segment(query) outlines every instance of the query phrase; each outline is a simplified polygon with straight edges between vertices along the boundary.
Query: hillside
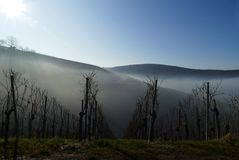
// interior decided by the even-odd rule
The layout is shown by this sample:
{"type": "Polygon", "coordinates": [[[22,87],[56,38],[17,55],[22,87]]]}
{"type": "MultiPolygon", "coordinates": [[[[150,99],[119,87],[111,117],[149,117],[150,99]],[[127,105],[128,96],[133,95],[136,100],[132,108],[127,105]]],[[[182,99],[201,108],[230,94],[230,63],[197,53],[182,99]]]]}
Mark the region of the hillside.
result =
{"type": "MultiPolygon", "coordinates": [[[[0,66],[1,70],[7,70],[11,68],[23,74],[24,77],[33,82],[38,86],[46,90],[50,95],[54,95],[64,105],[74,113],[79,113],[80,109],[81,101],[83,94],[82,94],[85,82],[82,76],[82,73],[96,72],[96,79],[99,83],[100,91],[98,98],[102,107],[107,120],[116,136],[122,136],[135,108],[137,98],[145,93],[145,85],[141,82],[124,75],[115,73],[93,65],[75,62],[30,52],[25,52],[11,48],[1,47],[0,50],[0,66]]],[[[184,94],[184,93],[169,89],[161,88],[160,95],[160,109],[164,110],[173,106],[177,105],[178,101],[184,94]]],[[[2,76],[0,80],[4,80],[2,76]]]]}
{"type": "Polygon", "coordinates": [[[202,82],[208,81],[215,85],[220,85],[220,91],[228,94],[237,93],[239,89],[239,86],[235,84],[237,84],[239,80],[239,70],[213,70],[207,69],[209,70],[192,69],[180,67],[166,65],[156,64],[139,64],[137,65],[120,66],[118,67],[108,68],[109,71],[111,71],[128,76],[141,81],[145,81],[149,77],[157,76],[161,80],[163,80],[163,87],[169,88],[183,92],[190,93],[192,89],[204,83],[202,82]]]}
{"type": "Polygon", "coordinates": [[[159,75],[163,78],[186,78],[184,77],[205,78],[213,79],[232,78],[239,77],[239,70],[210,70],[192,69],[174,66],[165,65],[157,64],[138,64],[136,65],[119,66],[117,67],[109,68],[110,70],[115,71],[121,73],[136,75],[145,75],[143,76],[152,75],[159,75]]]}

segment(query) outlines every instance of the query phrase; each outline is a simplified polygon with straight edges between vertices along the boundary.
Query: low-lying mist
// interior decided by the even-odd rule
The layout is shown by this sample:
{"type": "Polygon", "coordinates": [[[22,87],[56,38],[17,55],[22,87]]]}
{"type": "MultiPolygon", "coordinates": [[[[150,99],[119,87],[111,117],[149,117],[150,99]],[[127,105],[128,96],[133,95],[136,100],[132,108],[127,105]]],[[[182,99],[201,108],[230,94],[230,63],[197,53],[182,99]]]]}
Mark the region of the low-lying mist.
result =
{"type": "MultiPolygon", "coordinates": [[[[13,49],[0,48],[0,66],[1,70],[7,70],[12,69],[20,73],[31,82],[34,82],[36,86],[46,90],[49,94],[56,97],[59,102],[60,102],[73,113],[79,114],[81,106],[81,101],[83,98],[83,92],[85,85],[85,80],[82,74],[86,73],[95,72],[96,74],[95,78],[98,83],[100,91],[98,96],[99,102],[102,107],[103,113],[116,136],[122,136],[135,109],[137,99],[145,94],[146,86],[144,82],[148,80],[147,74],[145,75],[136,75],[124,74],[106,70],[96,66],[69,61],[33,53],[20,51],[13,49]]],[[[161,87],[159,91],[159,109],[158,117],[164,116],[165,111],[169,111],[173,107],[177,106],[179,101],[188,94],[191,93],[192,89],[203,84],[203,82],[208,81],[215,85],[220,84],[219,92],[226,94],[236,93],[239,89],[237,85],[239,78],[212,79],[187,77],[183,78],[172,78],[162,77],[158,76],[161,87]]],[[[4,77],[0,77],[0,81],[4,81],[4,77]]]]}
{"type": "MultiPolygon", "coordinates": [[[[225,77],[217,78],[197,77],[193,77],[187,76],[178,78],[174,77],[169,77],[157,75],[157,77],[161,83],[161,87],[168,88],[183,92],[188,94],[192,92],[192,88],[193,89],[200,86],[205,82],[209,82],[214,85],[218,85],[219,87],[219,91],[224,94],[234,94],[238,93],[239,87],[239,85],[237,85],[239,81],[239,74],[238,77],[233,77],[229,78],[225,77]]],[[[149,77],[153,77],[156,75],[144,74],[146,75],[136,74],[132,74],[128,73],[124,75],[126,75],[130,77],[138,80],[142,82],[148,81],[149,77]]],[[[121,74],[123,73],[118,73],[121,74]]]]}
{"type": "MultiPolygon", "coordinates": [[[[81,106],[81,99],[83,99],[83,92],[85,85],[85,80],[83,76],[84,73],[95,72],[96,74],[95,78],[99,85],[100,92],[98,97],[100,105],[102,105],[103,112],[109,124],[116,136],[122,136],[135,109],[137,99],[144,94],[146,85],[144,83],[124,75],[111,72],[95,66],[58,59],[33,53],[28,53],[16,50],[11,50],[0,50],[0,66],[1,70],[7,70],[12,69],[22,74],[22,76],[29,80],[30,82],[34,82],[36,86],[46,90],[51,95],[56,97],[58,101],[62,103],[65,107],[69,109],[74,113],[79,113],[81,106]]],[[[178,100],[185,94],[176,91],[162,88],[160,94],[160,99],[161,109],[163,109],[176,105],[178,100]],[[169,97],[171,101],[168,101],[169,97]]],[[[4,81],[4,77],[0,77],[0,81],[4,81]]]]}

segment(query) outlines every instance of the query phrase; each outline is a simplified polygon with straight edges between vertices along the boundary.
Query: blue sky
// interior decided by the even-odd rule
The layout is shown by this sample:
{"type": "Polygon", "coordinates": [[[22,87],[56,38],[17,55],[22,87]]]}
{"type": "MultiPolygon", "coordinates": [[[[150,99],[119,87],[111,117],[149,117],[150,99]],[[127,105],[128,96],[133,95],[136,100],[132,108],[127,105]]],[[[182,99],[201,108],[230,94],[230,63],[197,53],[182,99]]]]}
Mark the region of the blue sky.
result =
{"type": "Polygon", "coordinates": [[[29,47],[40,53],[91,64],[97,65],[103,67],[108,67],[121,65],[145,63],[154,63],[174,65],[193,68],[232,69],[239,69],[239,0],[69,0],[0,0],[1,6],[1,1],[12,1],[12,6],[16,2],[20,3],[24,5],[24,10],[18,15],[14,17],[9,17],[3,7],[0,6],[0,39],[4,39],[11,34],[18,39],[20,45],[29,47]]]}

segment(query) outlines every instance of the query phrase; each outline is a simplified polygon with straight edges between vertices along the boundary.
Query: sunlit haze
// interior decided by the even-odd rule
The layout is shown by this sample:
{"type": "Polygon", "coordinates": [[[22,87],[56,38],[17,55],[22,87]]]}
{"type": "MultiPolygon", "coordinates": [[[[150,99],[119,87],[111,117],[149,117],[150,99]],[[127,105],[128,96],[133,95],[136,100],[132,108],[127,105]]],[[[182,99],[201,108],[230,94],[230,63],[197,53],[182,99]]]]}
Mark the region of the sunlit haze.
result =
{"type": "Polygon", "coordinates": [[[8,18],[15,18],[19,16],[23,15],[24,11],[25,11],[26,7],[22,0],[0,0],[0,8],[1,12],[5,14],[8,18]]]}

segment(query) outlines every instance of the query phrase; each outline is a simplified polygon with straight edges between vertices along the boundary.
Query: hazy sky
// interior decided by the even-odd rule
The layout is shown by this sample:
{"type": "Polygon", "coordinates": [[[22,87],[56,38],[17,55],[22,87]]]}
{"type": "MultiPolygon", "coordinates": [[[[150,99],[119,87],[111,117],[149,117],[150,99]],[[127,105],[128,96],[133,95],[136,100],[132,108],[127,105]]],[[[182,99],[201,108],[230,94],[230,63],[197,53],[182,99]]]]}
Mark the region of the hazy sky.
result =
{"type": "Polygon", "coordinates": [[[16,37],[21,45],[30,47],[40,53],[91,64],[106,67],[129,64],[142,63],[155,63],[175,65],[196,68],[204,68],[239,69],[239,0],[0,0],[0,39],[4,39],[11,34],[16,37]]]}

